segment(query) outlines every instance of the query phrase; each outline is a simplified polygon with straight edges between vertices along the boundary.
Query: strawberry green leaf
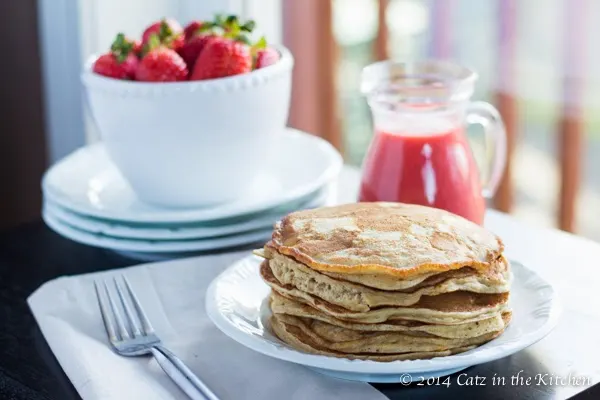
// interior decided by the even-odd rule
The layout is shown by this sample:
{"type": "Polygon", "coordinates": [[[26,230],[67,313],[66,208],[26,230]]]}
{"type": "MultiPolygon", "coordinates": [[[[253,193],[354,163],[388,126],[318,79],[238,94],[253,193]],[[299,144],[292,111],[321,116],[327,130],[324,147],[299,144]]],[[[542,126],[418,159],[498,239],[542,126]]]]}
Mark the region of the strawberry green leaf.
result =
{"type": "Polygon", "coordinates": [[[118,33],[113,42],[111,46],[111,49],[116,50],[118,50],[122,45],[126,43],[125,35],[122,33],[118,33]]]}
{"type": "Polygon", "coordinates": [[[238,20],[236,16],[229,16],[226,21],[223,28],[224,28],[225,32],[226,35],[232,38],[236,38],[240,33],[241,32],[240,27],[238,20]]]}
{"type": "Polygon", "coordinates": [[[161,41],[159,37],[160,36],[155,33],[154,33],[150,35],[147,45],[147,51],[153,50],[161,45],[161,41]]]}
{"type": "Polygon", "coordinates": [[[259,40],[252,45],[251,46],[251,53],[253,60],[253,69],[256,62],[257,55],[259,52],[267,47],[267,42],[264,36],[262,36],[259,40]]]}
{"type": "Polygon", "coordinates": [[[226,18],[225,23],[227,25],[238,25],[238,17],[235,15],[230,15],[226,18]]]}
{"type": "Polygon", "coordinates": [[[266,39],[263,35],[255,44],[254,42],[253,48],[257,50],[264,49],[268,47],[266,39]]]}
{"type": "Polygon", "coordinates": [[[213,30],[216,26],[214,22],[204,21],[206,22],[202,22],[202,25],[196,30],[196,34],[199,34],[213,30]]]}
{"type": "Polygon", "coordinates": [[[159,35],[159,40],[162,41],[173,35],[173,32],[166,19],[163,19],[160,24],[159,35]]]}
{"type": "Polygon", "coordinates": [[[127,55],[124,53],[112,53],[114,54],[118,64],[120,64],[124,62],[127,59],[127,55]]]}
{"type": "Polygon", "coordinates": [[[243,43],[247,45],[251,45],[251,43],[247,36],[245,35],[237,35],[234,39],[235,41],[243,43]]]}
{"type": "Polygon", "coordinates": [[[239,28],[243,31],[245,31],[251,33],[254,29],[256,25],[255,21],[254,20],[250,20],[248,21],[239,28]]]}
{"type": "Polygon", "coordinates": [[[133,43],[127,40],[123,33],[119,33],[111,45],[110,51],[116,59],[119,64],[125,61],[130,53],[133,49],[133,43]]]}

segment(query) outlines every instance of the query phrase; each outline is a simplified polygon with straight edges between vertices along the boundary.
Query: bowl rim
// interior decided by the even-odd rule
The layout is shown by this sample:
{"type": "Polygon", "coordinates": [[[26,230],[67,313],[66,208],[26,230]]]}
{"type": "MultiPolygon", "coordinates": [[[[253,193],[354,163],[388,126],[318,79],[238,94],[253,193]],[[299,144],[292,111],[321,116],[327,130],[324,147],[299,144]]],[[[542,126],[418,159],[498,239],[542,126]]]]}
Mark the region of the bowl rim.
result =
{"type": "Polygon", "coordinates": [[[280,60],[275,64],[243,74],[228,77],[197,81],[161,82],[144,82],[129,80],[124,80],[107,77],[97,74],[92,71],[92,65],[101,54],[95,53],[88,57],[83,67],[81,74],[81,80],[85,86],[102,86],[106,88],[133,90],[137,89],[146,90],[151,90],[155,89],[180,91],[181,90],[196,90],[219,89],[235,86],[252,86],[260,82],[266,82],[271,78],[291,71],[294,64],[294,59],[290,51],[284,45],[272,45],[280,54],[280,60]]]}

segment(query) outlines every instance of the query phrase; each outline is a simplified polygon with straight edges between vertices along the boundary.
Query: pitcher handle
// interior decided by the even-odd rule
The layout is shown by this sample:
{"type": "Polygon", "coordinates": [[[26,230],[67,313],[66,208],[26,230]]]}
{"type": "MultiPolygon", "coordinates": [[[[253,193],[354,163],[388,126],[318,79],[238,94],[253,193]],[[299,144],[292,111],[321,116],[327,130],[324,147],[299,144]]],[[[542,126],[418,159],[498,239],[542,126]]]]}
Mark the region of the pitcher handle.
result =
{"type": "Polygon", "coordinates": [[[486,140],[486,150],[488,160],[491,170],[489,174],[488,179],[482,186],[482,195],[486,198],[491,198],[495,193],[502,178],[506,164],[507,150],[507,146],[506,131],[500,115],[497,109],[487,102],[472,102],[467,106],[466,121],[468,125],[475,124],[481,125],[484,129],[486,140]],[[493,148],[493,156],[489,159],[489,149],[491,145],[493,148]]]}

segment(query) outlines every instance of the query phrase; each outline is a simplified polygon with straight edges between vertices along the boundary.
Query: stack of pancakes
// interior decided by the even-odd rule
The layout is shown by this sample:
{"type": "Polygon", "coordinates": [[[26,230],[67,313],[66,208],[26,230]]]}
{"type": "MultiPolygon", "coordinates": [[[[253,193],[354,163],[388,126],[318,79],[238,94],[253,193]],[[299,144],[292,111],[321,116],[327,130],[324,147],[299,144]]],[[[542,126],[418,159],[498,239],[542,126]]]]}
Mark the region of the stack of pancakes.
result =
{"type": "Polygon", "coordinates": [[[433,208],[395,203],[359,203],[292,213],[276,224],[272,238],[258,254],[265,258],[260,269],[261,276],[272,289],[270,300],[272,330],[279,338],[293,347],[310,353],[354,359],[368,359],[382,361],[428,358],[453,354],[469,350],[493,339],[503,332],[510,320],[511,312],[508,307],[510,280],[509,264],[502,254],[503,245],[500,239],[480,226],[453,214],[433,208]]]}

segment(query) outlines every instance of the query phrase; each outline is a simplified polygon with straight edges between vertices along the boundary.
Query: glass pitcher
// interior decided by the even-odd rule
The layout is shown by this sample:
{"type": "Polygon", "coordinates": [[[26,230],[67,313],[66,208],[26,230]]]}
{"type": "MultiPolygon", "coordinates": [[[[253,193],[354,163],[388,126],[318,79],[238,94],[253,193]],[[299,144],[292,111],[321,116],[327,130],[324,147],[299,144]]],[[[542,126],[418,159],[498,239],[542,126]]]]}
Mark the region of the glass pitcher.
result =
{"type": "Polygon", "coordinates": [[[506,135],[504,126],[497,110],[490,104],[483,102],[470,102],[477,76],[475,72],[450,62],[438,61],[401,62],[383,61],[365,67],[362,73],[361,90],[366,97],[372,113],[375,133],[364,161],[359,201],[391,201],[425,205],[443,209],[462,216],[479,224],[483,222],[485,210],[485,199],[493,196],[502,177],[506,161],[506,135]],[[489,179],[482,184],[477,166],[467,140],[465,129],[467,124],[480,124],[484,128],[487,144],[492,146],[489,179]]]}

